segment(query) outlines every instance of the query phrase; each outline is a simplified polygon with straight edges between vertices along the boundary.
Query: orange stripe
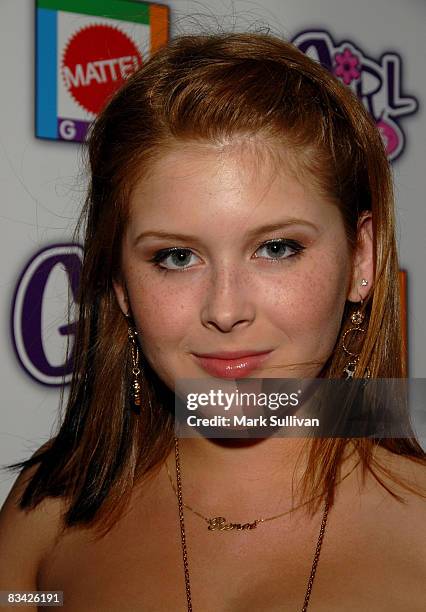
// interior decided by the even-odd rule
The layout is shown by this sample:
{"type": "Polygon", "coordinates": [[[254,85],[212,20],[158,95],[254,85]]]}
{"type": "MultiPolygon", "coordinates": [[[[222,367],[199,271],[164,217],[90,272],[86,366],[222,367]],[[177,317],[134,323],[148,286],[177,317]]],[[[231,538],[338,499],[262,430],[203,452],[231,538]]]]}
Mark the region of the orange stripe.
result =
{"type": "Polygon", "coordinates": [[[169,7],[163,5],[153,4],[149,4],[150,26],[150,41],[151,39],[150,50],[151,54],[168,42],[169,36],[169,7]]]}
{"type": "Polygon", "coordinates": [[[408,341],[407,326],[408,322],[407,317],[407,274],[405,270],[399,270],[400,293],[401,307],[401,328],[402,332],[403,352],[403,358],[405,363],[406,377],[408,370],[408,341]]]}

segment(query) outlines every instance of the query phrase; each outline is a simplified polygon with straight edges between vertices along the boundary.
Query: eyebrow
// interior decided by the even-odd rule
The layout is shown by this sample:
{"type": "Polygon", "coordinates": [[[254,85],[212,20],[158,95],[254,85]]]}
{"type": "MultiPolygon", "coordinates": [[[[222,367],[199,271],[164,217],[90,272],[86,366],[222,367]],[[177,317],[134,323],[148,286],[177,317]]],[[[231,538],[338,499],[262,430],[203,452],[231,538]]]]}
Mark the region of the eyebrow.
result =
{"type": "MultiPolygon", "coordinates": [[[[305,220],[294,218],[279,222],[265,225],[257,228],[254,228],[246,233],[247,240],[253,239],[265,233],[285,228],[290,226],[297,225],[306,226],[318,232],[318,227],[314,224],[305,220]]],[[[150,230],[141,233],[135,238],[134,243],[135,245],[144,238],[155,237],[166,239],[187,241],[188,242],[199,242],[199,237],[193,235],[181,233],[173,233],[161,230],[150,230]]]]}

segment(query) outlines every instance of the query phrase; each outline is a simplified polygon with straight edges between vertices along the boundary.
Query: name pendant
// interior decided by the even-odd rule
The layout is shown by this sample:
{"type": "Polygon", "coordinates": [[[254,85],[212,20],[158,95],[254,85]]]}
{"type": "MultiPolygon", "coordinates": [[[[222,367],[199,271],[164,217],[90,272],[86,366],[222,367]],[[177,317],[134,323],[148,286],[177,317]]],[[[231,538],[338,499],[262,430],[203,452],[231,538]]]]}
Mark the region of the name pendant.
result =
{"type": "Polygon", "coordinates": [[[208,530],[219,530],[223,531],[232,530],[251,530],[256,528],[261,521],[257,520],[250,523],[243,523],[245,524],[237,523],[228,523],[224,517],[215,517],[213,518],[207,519],[208,525],[208,530]]]}

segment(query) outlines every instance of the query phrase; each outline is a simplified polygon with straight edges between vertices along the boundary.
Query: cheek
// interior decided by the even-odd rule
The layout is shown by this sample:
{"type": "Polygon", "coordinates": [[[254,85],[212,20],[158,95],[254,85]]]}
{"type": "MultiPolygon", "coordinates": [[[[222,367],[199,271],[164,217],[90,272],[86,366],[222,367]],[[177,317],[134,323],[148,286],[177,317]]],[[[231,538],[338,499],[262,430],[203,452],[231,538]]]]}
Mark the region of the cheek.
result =
{"type": "Polygon", "coordinates": [[[339,331],[348,288],[350,267],[348,258],[335,252],[306,256],[304,261],[281,275],[274,287],[270,289],[264,302],[267,316],[276,328],[281,329],[293,352],[300,353],[311,350],[311,357],[319,356],[325,352],[330,353],[334,345],[339,331]]]}
{"type": "Polygon", "coordinates": [[[194,289],[189,282],[171,283],[167,273],[160,273],[156,274],[150,273],[144,275],[130,269],[127,278],[127,286],[135,320],[140,333],[143,350],[153,358],[160,353],[166,353],[183,339],[195,317],[194,311],[196,300],[194,300],[194,289]]]}

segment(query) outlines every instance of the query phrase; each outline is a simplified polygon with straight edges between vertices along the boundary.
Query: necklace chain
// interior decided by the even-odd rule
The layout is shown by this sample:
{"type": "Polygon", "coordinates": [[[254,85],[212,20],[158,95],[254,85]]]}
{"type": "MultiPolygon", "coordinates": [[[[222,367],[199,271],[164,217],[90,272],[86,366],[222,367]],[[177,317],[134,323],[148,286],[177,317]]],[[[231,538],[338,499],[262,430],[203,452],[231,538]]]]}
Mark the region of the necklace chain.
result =
{"type": "MultiPolygon", "coordinates": [[[[240,530],[248,530],[256,528],[259,524],[274,520],[289,514],[305,506],[319,496],[318,495],[298,505],[276,515],[264,518],[258,518],[253,521],[243,524],[231,522],[227,523],[225,518],[220,516],[212,518],[207,517],[186,503],[182,502],[183,506],[202,519],[207,523],[209,530],[229,530],[233,529],[240,530]]],[[[174,485],[167,461],[165,461],[165,465],[170,483],[177,497],[178,497],[178,491],[174,485]]],[[[351,469],[351,470],[335,483],[338,484],[347,478],[356,468],[359,464],[359,460],[351,469]]],[[[175,445],[177,439],[175,437],[175,445]]]]}
{"type": "MultiPolygon", "coordinates": [[[[186,537],[183,507],[184,507],[182,490],[181,475],[181,470],[179,452],[179,445],[178,438],[175,436],[175,454],[176,470],[177,492],[181,539],[181,543],[183,558],[186,596],[187,600],[187,611],[192,612],[192,604],[189,569],[188,556],[186,542],[186,537]]],[[[324,536],[327,522],[329,507],[329,501],[327,497],[324,507],[324,511],[319,534],[309,579],[301,612],[306,612],[311,594],[317,567],[319,560],[322,543],[324,536]]],[[[271,520],[278,517],[271,517],[271,520]]]]}

